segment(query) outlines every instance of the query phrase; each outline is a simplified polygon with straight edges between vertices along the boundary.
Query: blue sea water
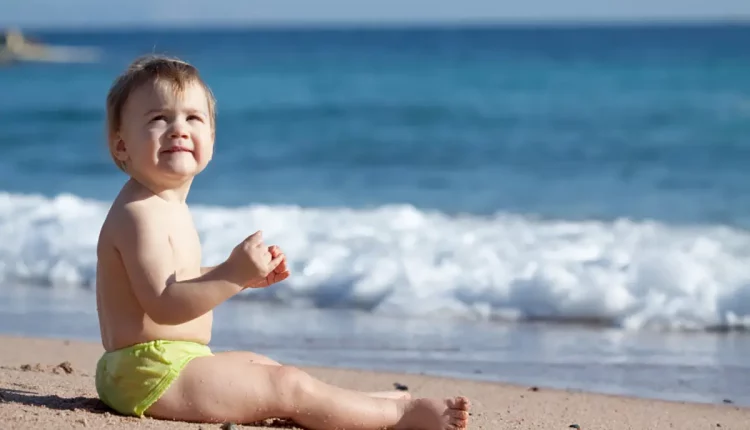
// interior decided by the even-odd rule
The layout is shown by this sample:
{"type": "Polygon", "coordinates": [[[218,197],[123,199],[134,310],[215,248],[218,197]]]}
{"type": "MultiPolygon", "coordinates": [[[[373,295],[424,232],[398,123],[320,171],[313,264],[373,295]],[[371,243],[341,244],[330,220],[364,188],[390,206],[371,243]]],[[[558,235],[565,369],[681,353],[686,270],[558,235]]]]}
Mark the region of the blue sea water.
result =
{"type": "Polygon", "coordinates": [[[726,397],[750,404],[746,359],[750,343],[744,333],[724,330],[750,327],[750,169],[745,168],[750,154],[750,26],[709,26],[315,29],[40,32],[30,36],[54,45],[94,46],[103,52],[100,62],[81,64],[16,64],[0,69],[0,297],[0,328],[15,333],[97,337],[91,291],[98,228],[124,177],[111,163],[104,141],[104,99],[111,81],[138,55],[155,52],[178,56],[198,66],[219,100],[215,160],[196,181],[190,197],[207,264],[219,263],[239,240],[258,229],[286,251],[295,275],[283,284],[234,299],[218,317],[216,341],[220,346],[253,348],[302,363],[387,368],[676,399],[719,401],[726,397]],[[44,324],[43,315],[52,315],[61,323],[44,324]]]}

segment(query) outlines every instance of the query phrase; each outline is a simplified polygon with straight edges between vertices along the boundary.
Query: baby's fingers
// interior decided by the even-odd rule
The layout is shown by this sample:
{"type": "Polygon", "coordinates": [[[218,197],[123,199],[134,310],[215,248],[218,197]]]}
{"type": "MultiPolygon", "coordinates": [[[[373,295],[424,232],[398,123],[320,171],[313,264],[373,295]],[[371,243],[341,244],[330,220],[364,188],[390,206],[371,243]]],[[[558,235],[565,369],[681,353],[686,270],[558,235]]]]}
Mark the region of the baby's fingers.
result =
{"type": "Polygon", "coordinates": [[[278,255],[283,258],[283,259],[279,265],[274,269],[274,272],[279,273],[281,273],[287,271],[287,262],[285,254],[281,253],[283,254],[278,255]]]}
{"type": "Polygon", "coordinates": [[[290,276],[290,272],[288,271],[283,271],[285,272],[275,273],[273,274],[274,278],[273,279],[273,283],[277,283],[282,281],[286,279],[290,276]]]}
{"type": "Polygon", "coordinates": [[[285,257],[283,253],[278,255],[271,260],[268,265],[268,268],[270,272],[274,272],[277,267],[284,261],[285,257]]]}

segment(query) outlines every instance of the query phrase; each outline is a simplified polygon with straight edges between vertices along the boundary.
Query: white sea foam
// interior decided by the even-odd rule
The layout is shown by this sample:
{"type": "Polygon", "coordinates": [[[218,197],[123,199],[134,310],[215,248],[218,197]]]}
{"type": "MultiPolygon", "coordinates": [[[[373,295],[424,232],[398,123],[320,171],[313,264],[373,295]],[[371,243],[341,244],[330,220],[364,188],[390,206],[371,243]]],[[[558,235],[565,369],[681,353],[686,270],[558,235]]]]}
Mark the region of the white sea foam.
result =
{"type": "MultiPolygon", "coordinates": [[[[269,289],[249,291],[247,295],[294,305],[364,309],[373,312],[415,316],[516,319],[541,319],[557,321],[600,321],[634,329],[647,327],[699,329],[750,325],[750,233],[722,226],[671,226],[653,222],[579,222],[536,220],[517,215],[501,213],[491,217],[454,217],[404,206],[387,206],[369,210],[304,208],[289,206],[255,206],[232,208],[193,206],[194,218],[203,241],[205,265],[221,262],[240,239],[261,228],[268,243],[282,246],[294,271],[292,278],[269,289]]],[[[0,278],[1,282],[39,283],[57,288],[93,285],[96,241],[108,204],[64,194],[52,199],[37,196],[0,193],[0,278]]]]}

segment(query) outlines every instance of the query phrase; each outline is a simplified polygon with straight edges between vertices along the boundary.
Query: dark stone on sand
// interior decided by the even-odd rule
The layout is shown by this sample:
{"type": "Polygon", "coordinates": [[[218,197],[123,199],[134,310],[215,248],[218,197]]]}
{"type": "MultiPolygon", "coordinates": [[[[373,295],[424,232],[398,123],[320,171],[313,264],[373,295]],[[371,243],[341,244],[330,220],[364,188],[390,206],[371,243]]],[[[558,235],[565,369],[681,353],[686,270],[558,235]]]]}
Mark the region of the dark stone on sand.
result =
{"type": "Polygon", "coordinates": [[[27,371],[44,372],[44,370],[41,365],[41,364],[38,363],[34,365],[29,364],[25,364],[19,367],[23,371],[27,371]]]}
{"type": "Polygon", "coordinates": [[[53,367],[49,366],[43,366],[38,363],[33,365],[29,364],[20,365],[20,370],[28,372],[51,372],[57,374],[65,373],[66,374],[71,374],[75,371],[71,363],[67,361],[65,361],[53,367]]]}
{"type": "Polygon", "coordinates": [[[393,384],[396,390],[403,391],[408,391],[408,386],[401,384],[397,382],[393,382],[395,383],[393,384]]]}
{"type": "Polygon", "coordinates": [[[539,391],[539,388],[535,386],[533,386],[529,388],[529,392],[530,391],[536,392],[539,391]]]}
{"type": "Polygon", "coordinates": [[[54,374],[55,373],[59,373],[59,369],[63,371],[67,374],[72,374],[74,371],[73,367],[71,363],[67,361],[66,361],[62,363],[61,363],[53,369],[54,374]]]}

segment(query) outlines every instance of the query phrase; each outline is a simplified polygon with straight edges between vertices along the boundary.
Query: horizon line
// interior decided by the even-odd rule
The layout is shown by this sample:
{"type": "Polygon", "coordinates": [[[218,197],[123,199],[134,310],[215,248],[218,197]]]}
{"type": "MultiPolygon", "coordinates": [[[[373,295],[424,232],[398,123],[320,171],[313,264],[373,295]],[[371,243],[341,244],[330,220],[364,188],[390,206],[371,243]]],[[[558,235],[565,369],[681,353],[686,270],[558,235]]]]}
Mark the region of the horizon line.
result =
{"type": "Polygon", "coordinates": [[[644,27],[663,26],[686,27],[726,25],[750,25],[750,14],[745,16],[701,18],[684,17],[600,18],[571,19],[567,18],[511,19],[434,20],[391,20],[385,21],[363,20],[295,21],[210,21],[188,20],[179,23],[139,22],[123,22],[98,25],[89,23],[51,24],[34,24],[0,23],[0,29],[15,29],[38,31],[94,31],[111,30],[115,31],[130,30],[264,30],[350,30],[363,29],[367,30],[412,29],[442,29],[459,28],[463,29],[502,28],[567,28],[626,27],[644,27]]]}

